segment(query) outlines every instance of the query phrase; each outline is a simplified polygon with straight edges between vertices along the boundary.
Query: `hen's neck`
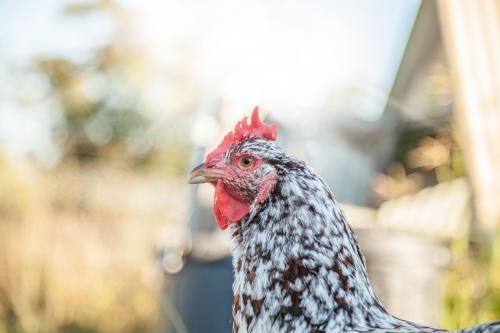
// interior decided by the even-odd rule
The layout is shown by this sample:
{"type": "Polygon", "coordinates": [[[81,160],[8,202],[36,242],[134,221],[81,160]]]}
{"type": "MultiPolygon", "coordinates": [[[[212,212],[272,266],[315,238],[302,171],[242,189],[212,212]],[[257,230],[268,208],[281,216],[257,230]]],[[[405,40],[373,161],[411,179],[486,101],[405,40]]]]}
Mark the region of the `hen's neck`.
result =
{"type": "Polygon", "coordinates": [[[310,169],[300,162],[296,162],[292,167],[278,168],[279,180],[271,194],[244,220],[231,226],[233,241],[233,261],[235,273],[233,315],[234,321],[233,328],[235,332],[268,332],[345,331],[356,327],[417,328],[413,325],[393,317],[386,312],[373,293],[363,259],[353,234],[346,222],[343,213],[326,184],[310,169]]]}

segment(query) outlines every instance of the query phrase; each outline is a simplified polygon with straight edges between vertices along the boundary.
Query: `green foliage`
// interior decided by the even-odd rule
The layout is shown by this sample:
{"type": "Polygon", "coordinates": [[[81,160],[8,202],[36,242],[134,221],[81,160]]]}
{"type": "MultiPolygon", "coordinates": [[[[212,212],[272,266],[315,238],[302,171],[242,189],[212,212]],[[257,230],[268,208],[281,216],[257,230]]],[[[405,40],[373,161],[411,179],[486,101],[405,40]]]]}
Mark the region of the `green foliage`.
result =
{"type": "Polygon", "coordinates": [[[445,278],[445,300],[442,323],[444,327],[451,330],[471,326],[478,323],[500,318],[500,231],[494,235],[490,241],[483,239],[468,246],[468,239],[457,240],[453,245],[453,253],[454,257],[452,265],[445,278]]]}

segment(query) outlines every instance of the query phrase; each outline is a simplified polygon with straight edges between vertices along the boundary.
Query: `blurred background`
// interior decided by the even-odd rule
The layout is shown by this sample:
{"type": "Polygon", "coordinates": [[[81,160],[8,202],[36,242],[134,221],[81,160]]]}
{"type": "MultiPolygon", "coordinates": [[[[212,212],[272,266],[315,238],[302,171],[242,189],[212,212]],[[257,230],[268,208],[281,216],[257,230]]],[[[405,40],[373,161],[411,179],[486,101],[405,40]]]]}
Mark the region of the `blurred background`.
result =
{"type": "Polygon", "coordinates": [[[230,332],[232,274],[227,233],[218,232],[212,213],[212,189],[208,186],[188,187],[185,176],[237,121],[258,103],[269,121],[280,125],[279,144],[314,167],[331,186],[358,235],[377,294],[391,311],[405,318],[452,329],[500,317],[500,2],[496,0],[318,1],[282,1],[174,0],[1,0],[0,5],[0,311],[0,333],[13,332],[230,332]]]}

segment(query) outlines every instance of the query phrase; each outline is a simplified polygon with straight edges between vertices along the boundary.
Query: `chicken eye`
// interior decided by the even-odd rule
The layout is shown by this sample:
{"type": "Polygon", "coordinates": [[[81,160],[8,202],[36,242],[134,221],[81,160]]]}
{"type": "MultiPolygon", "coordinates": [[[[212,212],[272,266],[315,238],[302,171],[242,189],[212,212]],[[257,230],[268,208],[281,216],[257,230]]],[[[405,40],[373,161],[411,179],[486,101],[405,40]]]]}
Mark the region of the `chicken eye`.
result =
{"type": "Polygon", "coordinates": [[[253,158],[248,156],[243,156],[245,157],[240,158],[239,163],[239,165],[243,168],[247,169],[253,166],[254,162],[253,158]]]}

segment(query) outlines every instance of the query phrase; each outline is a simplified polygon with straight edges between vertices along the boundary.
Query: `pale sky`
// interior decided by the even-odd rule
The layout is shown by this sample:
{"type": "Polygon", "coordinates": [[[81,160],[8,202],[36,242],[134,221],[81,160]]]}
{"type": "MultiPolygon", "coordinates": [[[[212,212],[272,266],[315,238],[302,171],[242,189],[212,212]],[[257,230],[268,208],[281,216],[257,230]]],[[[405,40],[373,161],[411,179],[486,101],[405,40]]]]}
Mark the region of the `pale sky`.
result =
{"type": "MultiPolygon", "coordinates": [[[[207,93],[226,98],[246,109],[258,103],[270,109],[321,110],[332,92],[354,87],[360,91],[353,109],[356,116],[365,119],[377,119],[384,109],[386,96],[390,89],[421,0],[386,0],[382,1],[362,0],[292,0],[288,1],[270,0],[237,1],[229,0],[120,0],[132,15],[130,27],[131,38],[143,45],[153,66],[160,68],[183,63],[184,49],[189,49],[195,54],[192,72],[207,93]],[[380,93],[380,97],[374,97],[369,91],[380,93]]],[[[68,57],[76,61],[82,60],[97,46],[109,40],[113,33],[113,22],[105,15],[68,17],[61,14],[65,0],[17,0],[13,1],[0,1],[0,80],[10,82],[13,67],[21,66],[37,55],[68,57]]],[[[0,143],[9,146],[16,142],[14,150],[20,150],[24,142],[34,142],[47,129],[39,117],[8,100],[8,92],[4,89],[0,93],[0,143]],[[5,128],[18,120],[29,124],[34,137],[27,139],[5,128]]],[[[341,95],[334,107],[339,109],[351,107],[352,101],[344,101],[341,95]]],[[[157,90],[160,94],[166,89],[160,84],[157,90]]]]}

